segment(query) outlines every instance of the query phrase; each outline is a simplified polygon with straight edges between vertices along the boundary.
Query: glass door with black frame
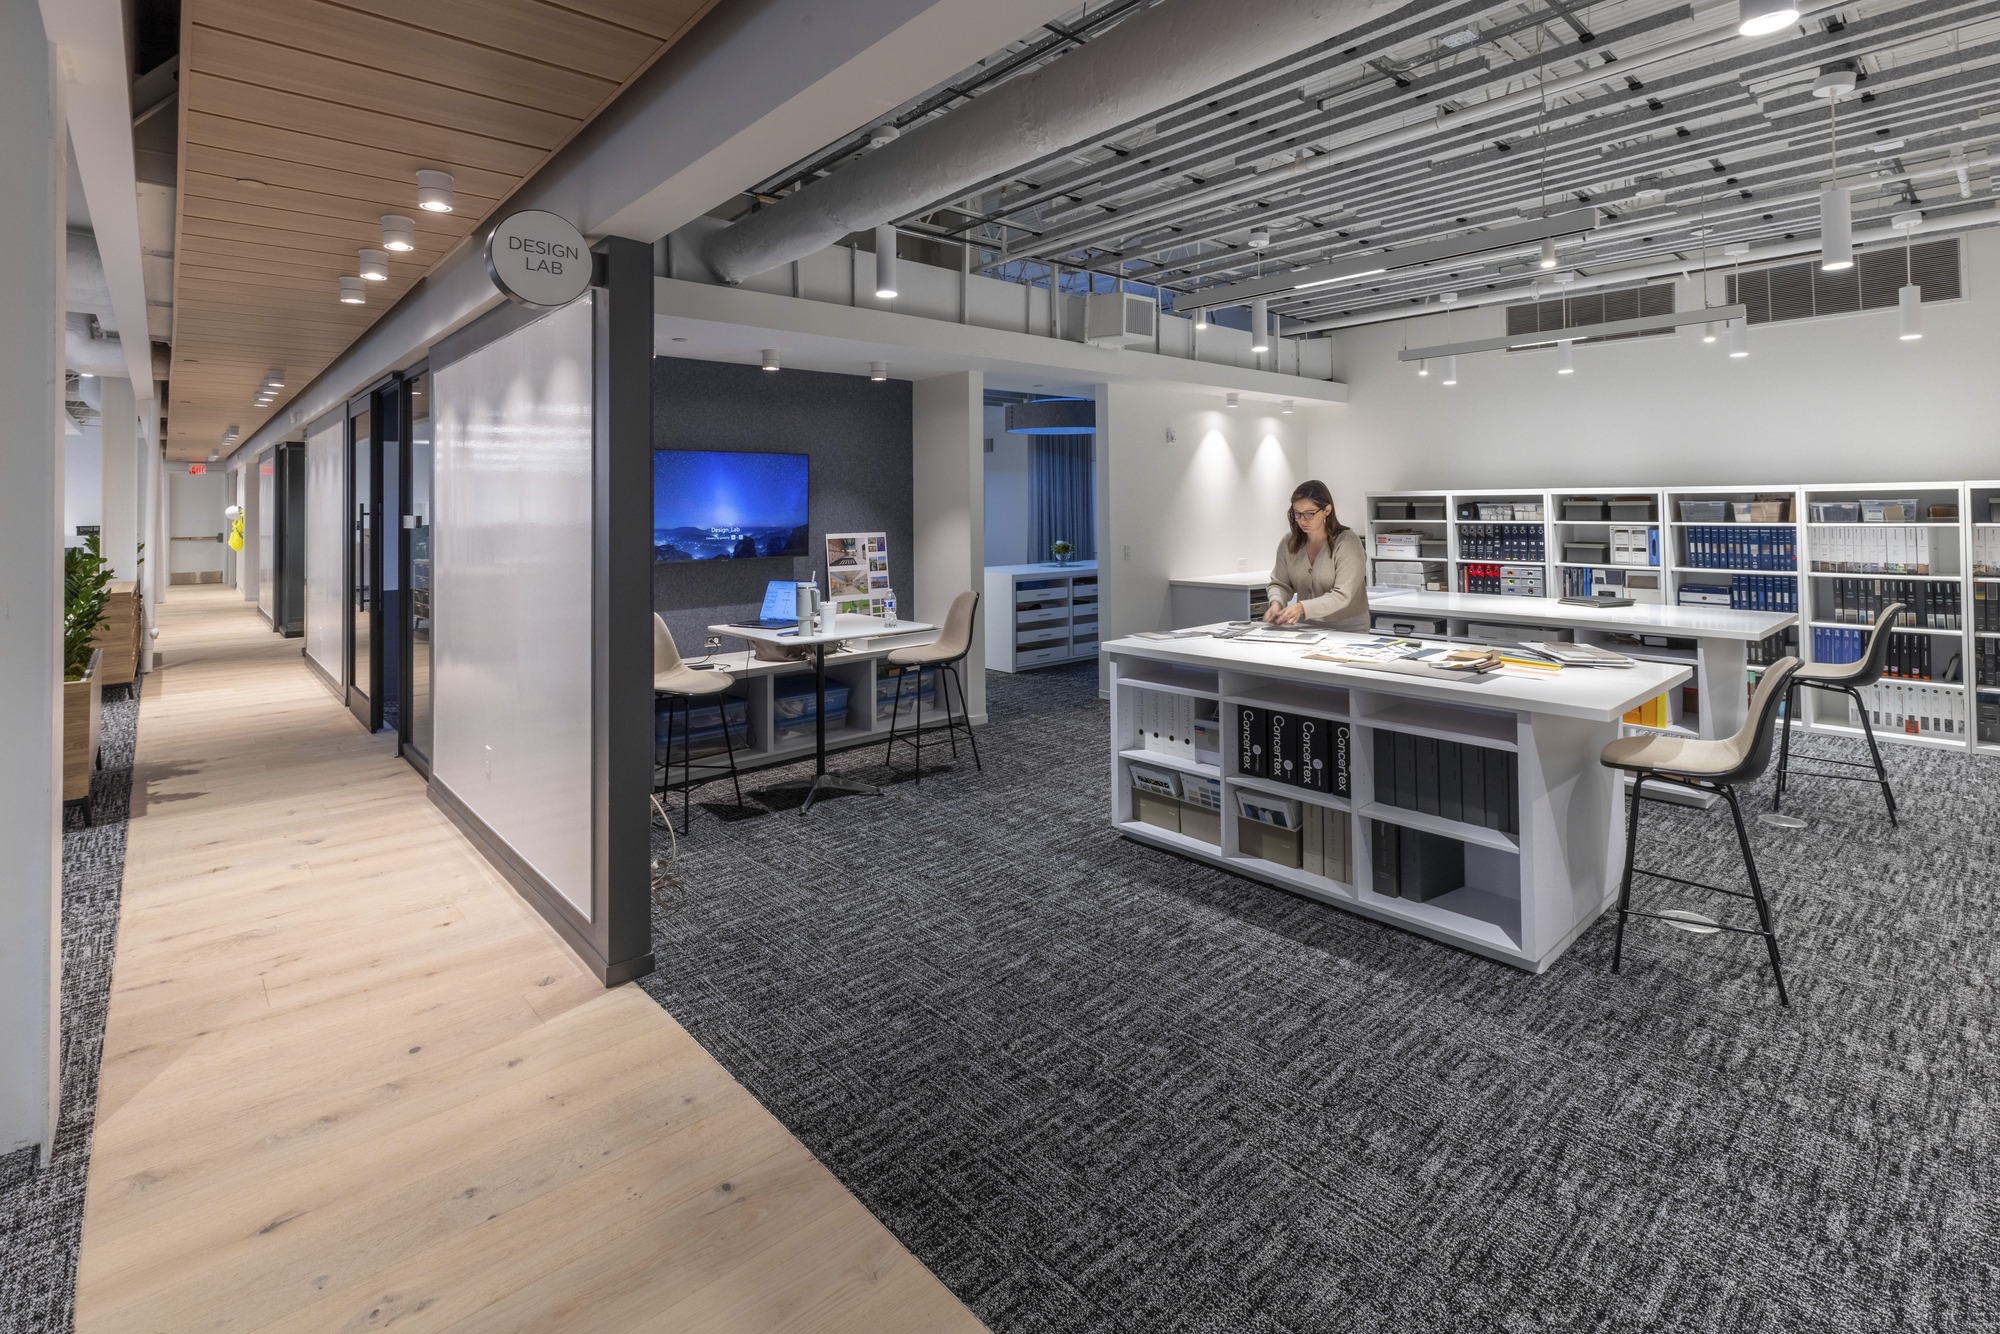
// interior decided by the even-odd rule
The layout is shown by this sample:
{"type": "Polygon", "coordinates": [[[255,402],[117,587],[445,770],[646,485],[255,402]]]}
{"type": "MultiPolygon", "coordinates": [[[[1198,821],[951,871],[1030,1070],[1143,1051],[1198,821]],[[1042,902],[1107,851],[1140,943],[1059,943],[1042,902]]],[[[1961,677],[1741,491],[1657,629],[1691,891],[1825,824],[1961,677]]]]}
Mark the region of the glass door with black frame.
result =
{"type": "Polygon", "coordinates": [[[348,706],[371,732],[379,725],[373,700],[375,674],[373,667],[375,596],[374,571],[375,520],[374,445],[371,413],[364,409],[351,416],[349,459],[350,497],[349,587],[350,591],[349,625],[348,706]]]}
{"type": "Polygon", "coordinates": [[[404,521],[407,557],[406,602],[406,713],[402,745],[427,771],[432,751],[431,666],[431,532],[432,445],[429,376],[426,371],[413,377],[410,384],[408,498],[404,521]]]}

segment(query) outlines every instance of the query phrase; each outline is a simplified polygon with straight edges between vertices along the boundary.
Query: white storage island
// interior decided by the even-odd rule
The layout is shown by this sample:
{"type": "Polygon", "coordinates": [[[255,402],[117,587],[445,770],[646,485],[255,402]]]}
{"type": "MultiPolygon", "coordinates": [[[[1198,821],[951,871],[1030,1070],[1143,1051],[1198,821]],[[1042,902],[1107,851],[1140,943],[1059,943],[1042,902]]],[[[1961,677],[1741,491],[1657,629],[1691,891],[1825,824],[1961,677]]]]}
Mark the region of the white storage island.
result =
{"type": "Polygon", "coordinates": [[[1624,713],[1690,679],[1689,666],[1645,661],[1624,669],[1571,668],[1549,677],[1408,675],[1310,659],[1301,647],[1196,637],[1176,640],[1122,639],[1104,644],[1111,675],[1111,799],[1113,824],[1126,836],[1533,971],[1544,971],[1614,899],[1625,850],[1619,775],[1598,763],[1624,713]]]}

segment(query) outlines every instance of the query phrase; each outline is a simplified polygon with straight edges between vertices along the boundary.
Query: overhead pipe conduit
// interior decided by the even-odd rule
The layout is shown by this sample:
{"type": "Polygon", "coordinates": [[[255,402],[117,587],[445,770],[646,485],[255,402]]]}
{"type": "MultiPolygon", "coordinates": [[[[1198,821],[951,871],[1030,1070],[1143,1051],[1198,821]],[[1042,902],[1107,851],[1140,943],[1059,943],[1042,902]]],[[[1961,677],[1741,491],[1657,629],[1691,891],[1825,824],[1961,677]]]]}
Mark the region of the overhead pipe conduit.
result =
{"type": "Polygon", "coordinates": [[[1168,0],[1049,65],[1014,79],[868,153],[865,157],[711,234],[703,244],[703,260],[719,280],[732,284],[829,247],[850,233],[886,223],[1016,169],[1021,164],[1099,137],[1398,10],[1394,0],[1168,0]]]}

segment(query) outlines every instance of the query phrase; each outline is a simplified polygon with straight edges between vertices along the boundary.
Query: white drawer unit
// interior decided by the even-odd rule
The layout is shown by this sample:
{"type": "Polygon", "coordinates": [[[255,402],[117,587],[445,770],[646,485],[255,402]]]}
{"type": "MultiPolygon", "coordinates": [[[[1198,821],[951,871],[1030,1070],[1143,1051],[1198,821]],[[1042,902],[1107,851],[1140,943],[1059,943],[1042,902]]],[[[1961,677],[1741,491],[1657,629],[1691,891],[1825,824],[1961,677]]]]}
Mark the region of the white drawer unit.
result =
{"type": "Polygon", "coordinates": [[[1098,637],[1098,578],[1096,561],[1076,561],[1063,566],[1050,563],[986,568],[982,612],[990,617],[986,624],[986,666],[1008,673],[1096,657],[1098,637]]]}

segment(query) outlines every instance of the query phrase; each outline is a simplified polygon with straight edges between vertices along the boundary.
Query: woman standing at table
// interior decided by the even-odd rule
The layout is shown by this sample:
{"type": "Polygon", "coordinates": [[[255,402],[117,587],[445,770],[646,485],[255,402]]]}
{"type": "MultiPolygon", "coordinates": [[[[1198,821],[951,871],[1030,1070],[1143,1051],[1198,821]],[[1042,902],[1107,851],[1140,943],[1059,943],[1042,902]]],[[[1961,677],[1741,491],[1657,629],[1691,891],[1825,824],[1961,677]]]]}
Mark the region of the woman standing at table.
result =
{"type": "Polygon", "coordinates": [[[1371,628],[1366,589],[1365,551],[1358,534],[1338,521],[1330,492],[1323,482],[1312,480],[1301,484],[1292,494],[1288,514],[1289,534],[1279,542],[1270,577],[1269,601],[1264,620],[1275,625],[1307,624],[1330,629],[1365,633],[1371,628]]]}

